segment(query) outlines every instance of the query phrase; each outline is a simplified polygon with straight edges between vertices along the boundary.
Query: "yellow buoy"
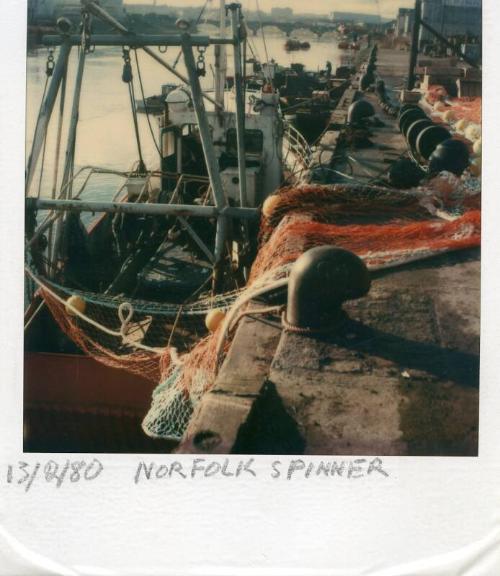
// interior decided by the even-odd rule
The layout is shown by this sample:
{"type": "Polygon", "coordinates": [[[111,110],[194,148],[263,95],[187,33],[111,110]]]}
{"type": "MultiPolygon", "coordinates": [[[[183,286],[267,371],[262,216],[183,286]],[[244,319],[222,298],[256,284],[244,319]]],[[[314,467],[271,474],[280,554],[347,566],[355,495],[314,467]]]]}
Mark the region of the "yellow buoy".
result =
{"type": "Polygon", "coordinates": [[[67,314],[72,316],[76,316],[75,309],[82,314],[85,312],[86,307],[86,303],[84,299],[77,295],[73,295],[67,299],[65,309],[67,314]]]}
{"type": "Polygon", "coordinates": [[[457,131],[464,132],[466,129],[468,125],[468,121],[464,118],[462,118],[455,124],[455,128],[457,131]]]}
{"type": "Polygon", "coordinates": [[[276,195],[270,195],[264,202],[262,208],[262,212],[266,218],[270,217],[277,206],[279,202],[279,197],[276,195]]]}
{"type": "Polygon", "coordinates": [[[465,134],[466,138],[473,142],[481,138],[481,126],[480,126],[476,124],[470,124],[465,131],[465,134]]]}
{"type": "Polygon", "coordinates": [[[473,145],[473,151],[476,156],[481,156],[482,152],[482,138],[480,138],[476,140],[473,145]]]}
{"type": "Polygon", "coordinates": [[[207,328],[210,332],[214,332],[219,326],[225,317],[225,312],[220,309],[213,309],[208,312],[205,319],[205,324],[207,328]]]}
{"type": "Polygon", "coordinates": [[[443,115],[443,119],[444,121],[449,123],[454,121],[456,119],[456,115],[454,111],[452,110],[447,110],[443,115]]]}

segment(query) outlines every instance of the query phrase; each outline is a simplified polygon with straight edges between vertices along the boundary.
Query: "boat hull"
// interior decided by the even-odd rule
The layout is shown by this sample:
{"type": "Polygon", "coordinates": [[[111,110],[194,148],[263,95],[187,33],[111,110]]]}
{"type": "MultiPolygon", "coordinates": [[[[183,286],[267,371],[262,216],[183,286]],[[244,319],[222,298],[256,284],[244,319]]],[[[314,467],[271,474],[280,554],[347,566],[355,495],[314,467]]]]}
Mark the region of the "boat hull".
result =
{"type": "Polygon", "coordinates": [[[141,428],[142,419],[149,408],[152,392],[155,384],[135,374],[109,367],[88,356],[73,354],[26,352],[24,356],[24,452],[116,453],[120,452],[155,453],[165,453],[171,451],[175,443],[164,440],[155,440],[145,435],[141,428]]]}

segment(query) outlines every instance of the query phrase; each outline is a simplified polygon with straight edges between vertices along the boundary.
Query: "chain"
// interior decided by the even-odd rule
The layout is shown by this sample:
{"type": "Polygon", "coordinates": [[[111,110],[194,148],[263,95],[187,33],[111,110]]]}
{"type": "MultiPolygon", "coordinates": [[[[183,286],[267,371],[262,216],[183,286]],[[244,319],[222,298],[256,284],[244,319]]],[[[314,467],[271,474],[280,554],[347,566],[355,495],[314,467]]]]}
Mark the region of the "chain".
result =
{"type": "Polygon", "coordinates": [[[203,77],[206,75],[206,71],[205,58],[206,47],[199,46],[197,49],[198,53],[198,56],[196,66],[197,75],[203,77]]]}
{"type": "Polygon", "coordinates": [[[335,331],[345,320],[345,315],[342,311],[341,317],[339,321],[327,326],[319,328],[307,327],[299,327],[291,324],[287,321],[286,316],[286,311],[282,311],[281,316],[281,322],[283,327],[285,331],[301,335],[326,335],[331,333],[335,331]]]}
{"type": "Polygon", "coordinates": [[[122,81],[129,84],[132,80],[132,71],[130,55],[130,49],[123,46],[123,50],[122,54],[124,63],[122,74],[122,81]]]}
{"type": "Polygon", "coordinates": [[[86,11],[82,11],[82,46],[86,53],[91,53],[95,51],[95,46],[91,46],[91,17],[90,13],[86,11]]]}
{"type": "Polygon", "coordinates": [[[53,73],[55,63],[54,60],[54,49],[50,47],[46,64],[46,73],[47,77],[51,77],[53,73]]]}

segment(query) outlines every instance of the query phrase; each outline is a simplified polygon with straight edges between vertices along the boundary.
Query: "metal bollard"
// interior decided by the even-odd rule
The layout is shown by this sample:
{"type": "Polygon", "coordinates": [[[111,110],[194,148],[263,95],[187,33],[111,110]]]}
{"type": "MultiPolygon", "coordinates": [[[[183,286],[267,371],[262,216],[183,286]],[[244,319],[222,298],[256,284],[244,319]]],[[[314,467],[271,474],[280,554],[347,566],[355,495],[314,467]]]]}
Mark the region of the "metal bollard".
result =
{"type": "Polygon", "coordinates": [[[323,331],[334,327],[343,317],[342,305],[345,301],[360,298],[368,293],[370,286],[370,280],[369,273],[363,261],[350,251],[330,246],[322,246],[311,249],[300,256],[293,266],[289,279],[287,309],[285,317],[285,324],[292,329],[307,331],[323,331]]]}

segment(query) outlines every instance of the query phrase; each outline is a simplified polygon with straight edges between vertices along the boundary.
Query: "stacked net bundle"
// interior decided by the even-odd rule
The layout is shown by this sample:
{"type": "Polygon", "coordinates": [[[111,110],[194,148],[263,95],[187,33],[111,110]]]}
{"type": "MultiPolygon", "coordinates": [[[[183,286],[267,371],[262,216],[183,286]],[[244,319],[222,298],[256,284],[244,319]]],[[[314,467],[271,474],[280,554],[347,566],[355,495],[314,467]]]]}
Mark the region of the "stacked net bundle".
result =
{"type": "Polygon", "coordinates": [[[463,119],[473,123],[480,124],[482,119],[482,97],[463,97],[461,98],[454,98],[450,99],[450,102],[453,107],[454,116],[459,120],[463,119]]]}
{"type": "MultiPolygon", "coordinates": [[[[204,394],[213,387],[221,359],[218,353],[218,342],[221,326],[209,334],[203,322],[208,311],[215,308],[228,311],[257,286],[263,286],[287,274],[291,265],[302,253],[316,246],[333,245],[354,251],[373,269],[394,266],[450,251],[475,247],[480,245],[480,189],[444,174],[428,183],[422,188],[404,192],[377,187],[344,185],[319,186],[311,185],[283,188],[267,201],[261,223],[260,247],[245,290],[207,298],[185,306],[128,300],[127,319],[120,308],[124,299],[97,294],[83,293],[47,283],[43,286],[43,296],[60,327],[81,349],[101,362],[133,372],[159,384],[153,395],[151,407],[143,422],[143,430],[152,437],[181,439],[193,413],[204,394]],[[70,315],[65,304],[68,296],[79,294],[86,303],[84,317],[70,315]],[[439,217],[439,210],[446,210],[447,218],[439,217]]],[[[223,352],[230,346],[228,337],[223,352]]]]}
{"type": "Polygon", "coordinates": [[[418,189],[402,191],[373,186],[356,186],[348,184],[320,185],[306,185],[282,188],[266,202],[268,207],[262,220],[260,231],[260,239],[261,245],[268,241],[278,225],[284,217],[298,216],[302,219],[329,224],[368,224],[427,220],[440,208],[459,214],[467,210],[480,208],[480,187],[476,185],[477,179],[461,179],[447,172],[443,172],[424,186],[418,189]]]}
{"type": "Polygon", "coordinates": [[[327,186],[313,185],[303,185],[299,187],[284,187],[268,200],[269,208],[266,212],[266,216],[262,221],[260,231],[260,243],[267,241],[283,217],[292,213],[298,214],[303,218],[310,218],[318,222],[331,223],[367,223],[388,221],[392,218],[409,219],[425,219],[429,216],[427,208],[420,204],[419,195],[381,187],[343,184],[335,184],[327,186]]]}
{"type": "Polygon", "coordinates": [[[439,101],[443,101],[448,95],[448,93],[445,87],[441,85],[430,85],[427,90],[425,94],[425,98],[429,104],[433,105],[439,101]]]}
{"type": "Polygon", "coordinates": [[[472,97],[450,97],[445,87],[440,85],[431,85],[425,94],[425,98],[429,104],[434,105],[439,102],[446,102],[447,109],[452,110],[456,120],[465,120],[471,123],[480,124],[482,117],[482,97],[478,96],[472,97]]]}
{"type": "Polygon", "coordinates": [[[370,269],[399,265],[449,251],[477,247],[480,242],[480,211],[473,210],[451,221],[427,221],[423,222],[362,225],[342,225],[328,224],[306,220],[285,220],[260,251],[252,269],[252,278],[256,277],[272,268],[278,260],[281,265],[294,262],[302,253],[312,248],[323,245],[333,245],[352,251],[362,258],[370,269]]]}

